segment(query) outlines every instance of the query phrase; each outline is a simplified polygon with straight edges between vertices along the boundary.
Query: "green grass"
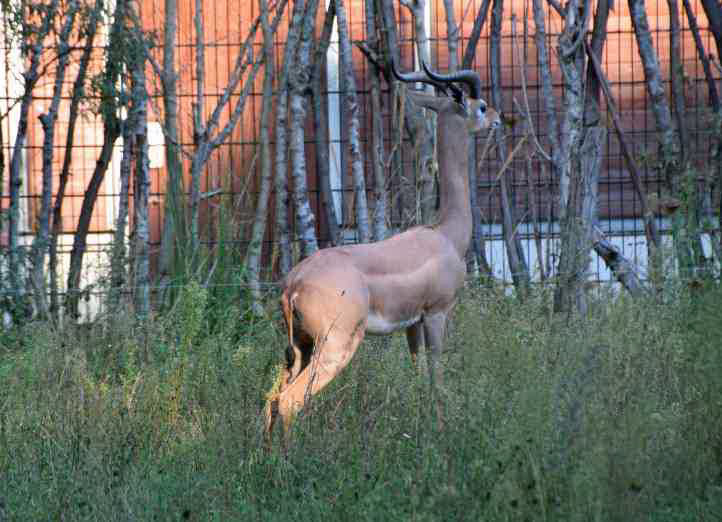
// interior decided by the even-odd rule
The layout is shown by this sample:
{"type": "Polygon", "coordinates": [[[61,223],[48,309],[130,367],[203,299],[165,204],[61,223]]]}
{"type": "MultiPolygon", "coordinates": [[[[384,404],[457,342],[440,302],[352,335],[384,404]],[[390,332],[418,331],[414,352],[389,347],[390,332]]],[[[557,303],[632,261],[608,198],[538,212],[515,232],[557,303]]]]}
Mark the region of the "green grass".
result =
{"type": "Polygon", "coordinates": [[[263,452],[261,408],[284,347],[283,334],[274,322],[257,320],[225,305],[217,309],[202,288],[190,286],[173,309],[142,327],[123,317],[109,318],[87,328],[57,330],[36,323],[0,336],[0,519],[15,520],[452,520],[689,521],[722,519],[722,292],[712,287],[692,297],[680,291],[663,300],[638,302],[604,295],[593,303],[591,317],[568,324],[549,313],[549,296],[541,290],[523,303],[486,289],[468,289],[454,312],[444,353],[446,428],[439,432],[434,419],[426,374],[412,370],[403,336],[366,340],[348,369],[298,417],[288,452],[263,452]]]}

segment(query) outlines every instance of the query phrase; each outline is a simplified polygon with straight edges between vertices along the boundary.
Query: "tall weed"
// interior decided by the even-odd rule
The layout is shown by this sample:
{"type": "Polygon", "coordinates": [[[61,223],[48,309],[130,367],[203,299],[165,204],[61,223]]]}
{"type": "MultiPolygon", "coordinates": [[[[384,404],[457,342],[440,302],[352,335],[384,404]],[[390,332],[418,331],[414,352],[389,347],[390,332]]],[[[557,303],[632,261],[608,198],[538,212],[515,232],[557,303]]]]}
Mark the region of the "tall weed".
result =
{"type": "Polygon", "coordinates": [[[171,308],[143,324],[121,314],[108,321],[59,331],[40,323],[4,334],[13,341],[0,347],[0,506],[10,520],[62,519],[143,520],[290,520],[679,520],[720,519],[722,510],[722,292],[714,286],[690,292],[681,288],[642,302],[603,292],[590,306],[591,314],[567,324],[550,315],[550,296],[543,288],[521,302],[488,289],[467,289],[451,318],[443,360],[446,378],[441,392],[447,416],[443,430],[436,424],[425,366],[412,368],[403,336],[366,339],[350,366],[299,415],[288,450],[263,451],[261,410],[286,342],[276,320],[252,317],[238,301],[216,300],[209,286],[191,282],[181,290],[171,308]]]}

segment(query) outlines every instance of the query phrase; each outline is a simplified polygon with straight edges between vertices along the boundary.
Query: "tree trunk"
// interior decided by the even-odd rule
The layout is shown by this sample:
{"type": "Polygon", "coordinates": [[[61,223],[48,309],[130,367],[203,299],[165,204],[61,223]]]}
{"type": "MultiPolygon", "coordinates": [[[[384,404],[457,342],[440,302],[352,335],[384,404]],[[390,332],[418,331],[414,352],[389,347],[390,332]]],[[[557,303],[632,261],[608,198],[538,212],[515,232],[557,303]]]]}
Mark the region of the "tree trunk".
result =
{"type": "Polygon", "coordinates": [[[660,169],[666,180],[668,188],[673,196],[679,195],[680,153],[680,147],[677,133],[667,101],[660,69],[647,19],[644,0],[628,0],[629,7],[636,36],[639,54],[642,61],[648,94],[652,103],[652,110],[659,135],[660,145],[659,149],[660,169]]]}
{"type": "Polygon", "coordinates": [[[483,0],[483,1],[475,18],[473,27],[463,55],[461,69],[469,69],[473,66],[473,61],[475,57],[476,49],[484,25],[487,17],[491,0],[483,0]]]}
{"type": "Polygon", "coordinates": [[[722,4],[717,0],[701,0],[702,5],[706,16],[709,22],[709,28],[715,41],[717,50],[717,56],[719,60],[722,60],[722,4]]]}
{"type": "Polygon", "coordinates": [[[275,139],[275,187],[276,233],[280,257],[279,262],[279,270],[282,277],[290,271],[292,263],[292,258],[288,216],[288,192],[287,133],[289,90],[289,72],[297,47],[303,18],[304,2],[297,0],[294,4],[288,31],[281,69],[278,76],[278,92],[276,104],[275,139]]]}
{"type": "Polygon", "coordinates": [[[147,319],[150,311],[150,283],[148,201],[150,181],[149,174],[149,163],[147,133],[147,93],[145,79],[145,59],[136,59],[135,68],[131,74],[132,79],[131,98],[132,110],[135,114],[133,125],[135,152],[134,217],[133,247],[134,279],[133,277],[135,313],[137,317],[142,320],[147,319]]]}
{"type": "MultiPolygon", "coordinates": [[[[517,291],[524,293],[529,289],[530,277],[521,242],[516,232],[516,224],[511,199],[511,182],[505,173],[500,180],[500,190],[499,194],[502,211],[502,225],[504,240],[513,282],[517,291]]],[[[491,46],[491,75],[492,105],[501,111],[504,106],[501,93],[501,30],[503,11],[503,0],[494,0],[492,9],[491,46]]],[[[501,129],[497,129],[495,133],[499,155],[502,160],[507,158],[506,142],[501,129]]]]}
{"type": "Polygon", "coordinates": [[[159,268],[160,278],[167,278],[171,273],[175,257],[184,243],[182,236],[185,230],[185,214],[183,194],[183,176],[179,142],[177,82],[178,78],[175,62],[175,51],[177,31],[177,17],[178,11],[177,0],[164,0],[163,67],[161,78],[163,107],[166,168],[167,174],[159,268]]]}
{"type": "Polygon", "coordinates": [[[269,123],[273,92],[273,77],[275,66],[273,50],[273,36],[268,19],[268,0],[259,0],[259,5],[263,34],[263,48],[265,64],[260,129],[261,163],[261,179],[255,215],[246,261],[247,277],[252,299],[252,308],[255,314],[259,316],[263,313],[259,278],[260,262],[263,250],[263,241],[267,226],[268,203],[270,195],[272,178],[271,149],[269,131],[269,123]]]}
{"type": "Polygon", "coordinates": [[[50,241],[49,266],[49,274],[51,289],[50,313],[57,322],[59,311],[58,293],[57,256],[58,238],[62,228],[62,208],[68,181],[70,177],[70,171],[74,141],[74,133],[79,113],[80,105],[85,93],[85,84],[87,76],[87,72],[100,19],[104,9],[104,0],[97,0],[88,20],[86,31],[85,43],[78,68],[78,72],[73,86],[70,107],[63,164],[59,177],[59,183],[52,214],[52,231],[50,241]]]}
{"type": "Polygon", "coordinates": [[[539,65],[541,89],[547,125],[547,134],[551,148],[552,167],[553,177],[558,177],[557,166],[560,161],[559,157],[561,150],[559,145],[558,130],[557,109],[554,95],[549,52],[546,41],[547,39],[545,25],[546,25],[541,0],[533,0],[533,13],[535,28],[534,40],[537,51],[537,58],[539,65]]]}
{"type": "MultiPolygon", "coordinates": [[[[555,312],[570,313],[574,310],[585,316],[587,312],[586,295],[584,291],[584,283],[587,277],[590,260],[590,252],[593,242],[593,228],[596,223],[597,189],[606,136],[606,128],[597,126],[588,129],[578,153],[574,154],[571,160],[572,167],[569,197],[565,218],[561,225],[561,238],[560,257],[558,271],[558,283],[555,290],[554,301],[555,312]]],[[[579,114],[582,108],[582,100],[579,100],[579,114]]]]}
{"type": "Polygon", "coordinates": [[[70,47],[69,41],[78,8],[77,2],[72,2],[67,6],[68,11],[65,15],[65,21],[58,37],[57,48],[57,62],[53,92],[48,112],[39,116],[44,134],[42,152],[42,177],[41,208],[38,218],[37,231],[31,247],[31,261],[32,265],[30,280],[34,293],[37,313],[42,318],[48,318],[49,309],[46,292],[45,264],[47,252],[49,248],[50,222],[53,188],[53,164],[55,141],[55,126],[69,58],[70,47]]]}
{"type": "Polygon", "coordinates": [[[682,63],[681,44],[680,38],[681,34],[679,15],[679,6],[676,0],[667,0],[669,11],[670,29],[669,33],[670,83],[673,115],[679,136],[680,150],[680,163],[683,169],[686,162],[688,139],[684,118],[686,112],[684,96],[684,72],[682,63]]]}
{"type": "Polygon", "coordinates": [[[323,210],[329,237],[328,243],[334,246],[340,244],[341,238],[339,224],[335,209],[330,181],[329,156],[329,138],[326,114],[322,105],[323,100],[321,84],[322,75],[322,69],[326,63],[326,56],[328,49],[335,16],[335,4],[332,0],[328,5],[321,36],[316,46],[314,62],[314,69],[311,82],[312,92],[314,134],[316,138],[316,165],[317,179],[321,192],[321,205],[323,210]]]}
{"type": "MultiPolygon", "coordinates": [[[[115,223],[113,244],[111,254],[111,268],[109,302],[109,310],[111,314],[119,309],[121,305],[123,286],[126,282],[126,232],[129,203],[129,191],[132,168],[132,163],[135,137],[132,131],[132,122],[127,119],[121,125],[122,129],[123,147],[120,169],[120,180],[121,184],[119,196],[118,213],[115,223]]],[[[128,118],[132,117],[129,113],[128,118]]]]}
{"type": "MultiPolygon", "coordinates": [[[[416,222],[429,223],[435,210],[437,200],[435,186],[436,173],[435,160],[436,117],[434,113],[421,108],[416,108],[412,117],[416,119],[412,136],[416,159],[417,189],[418,206],[420,213],[416,211],[416,222]]],[[[402,0],[401,4],[409,10],[414,20],[415,44],[419,68],[423,62],[431,66],[429,42],[425,20],[425,12],[426,0],[402,0]]],[[[433,86],[423,83],[423,89],[427,92],[433,92],[433,86]]]]}
{"type": "MultiPolygon", "coordinates": [[[[389,210],[389,222],[394,228],[394,212],[398,218],[398,222],[403,222],[405,204],[403,200],[405,189],[400,181],[404,179],[401,147],[403,134],[404,120],[408,120],[405,111],[400,113],[399,108],[407,102],[400,97],[405,96],[406,89],[397,82],[392,81],[388,74],[389,66],[391,60],[398,64],[400,63],[400,53],[398,47],[398,39],[394,6],[392,0],[375,0],[378,15],[377,17],[380,36],[380,48],[384,51],[379,55],[384,57],[382,62],[386,75],[386,80],[390,85],[389,94],[391,110],[391,133],[394,143],[391,148],[390,156],[385,164],[389,172],[389,185],[396,193],[391,198],[389,210]]],[[[408,127],[412,128],[409,122],[408,127]]]]}
{"type": "Polygon", "coordinates": [[[306,90],[310,88],[309,78],[310,74],[310,51],[315,18],[319,0],[308,0],[303,20],[295,63],[289,78],[290,94],[290,153],[292,169],[294,206],[301,245],[301,259],[309,256],[318,250],[315,226],[315,217],[311,208],[308,196],[307,177],[304,142],[305,138],[306,103],[305,94],[306,90]]]}
{"type": "MultiPolygon", "coordinates": [[[[694,40],[699,59],[702,64],[708,89],[710,104],[715,112],[720,112],[720,102],[719,95],[711,68],[710,63],[710,57],[705,50],[700,33],[700,31],[695,14],[689,0],[683,0],[685,11],[694,40]]],[[[718,1],[715,6],[719,17],[720,23],[720,37],[722,37],[722,5],[718,1]]],[[[703,7],[713,7],[712,2],[703,2],[703,7]]],[[[708,20],[712,20],[715,14],[706,13],[708,20]]],[[[717,47],[718,56],[722,51],[722,47],[717,47]]],[[[710,21],[710,30],[714,33],[713,25],[710,21]]]]}
{"type": "MultiPolygon", "coordinates": [[[[628,0],[629,7],[638,47],[638,51],[642,62],[647,90],[652,106],[652,110],[659,138],[657,168],[665,181],[670,197],[681,199],[683,187],[680,179],[683,172],[682,153],[679,137],[679,131],[674,122],[666,96],[661,71],[648,24],[645,3],[641,0],[628,0]]],[[[685,277],[691,277],[694,269],[694,259],[690,247],[697,242],[697,232],[685,222],[685,212],[677,212],[672,215],[675,246],[681,273],[685,277]]]]}
{"type": "MultiPolygon", "coordinates": [[[[589,64],[586,75],[586,84],[585,125],[588,127],[599,125],[601,118],[600,108],[601,96],[601,81],[597,76],[594,67],[589,64]]],[[[609,0],[598,0],[594,20],[594,24],[590,46],[590,52],[597,57],[601,57],[602,55],[607,35],[607,27],[610,8],[609,0]]]]}
{"type": "Polygon", "coordinates": [[[205,50],[203,12],[203,0],[195,0],[195,12],[194,16],[196,65],[195,70],[196,85],[195,100],[193,104],[193,135],[194,151],[191,163],[190,213],[190,242],[191,254],[195,260],[199,254],[200,237],[199,222],[201,182],[202,171],[209,153],[208,148],[208,129],[205,123],[205,92],[204,88],[205,68],[205,50]]]}
{"type": "MultiPolygon", "coordinates": [[[[472,254],[481,276],[492,277],[492,269],[486,258],[485,243],[481,226],[481,213],[478,202],[477,157],[476,139],[473,139],[469,152],[469,180],[471,204],[473,221],[472,246],[472,254]]],[[[461,66],[462,70],[472,68],[478,42],[489,11],[491,0],[484,0],[478,11],[474,21],[473,29],[464,52],[461,66]]]]}
{"type": "Polygon", "coordinates": [[[336,12],[338,25],[340,56],[341,65],[345,81],[346,91],[345,96],[349,125],[349,143],[351,166],[354,187],[355,203],[355,212],[358,238],[360,242],[365,243],[371,241],[365,180],[360,140],[360,129],[359,110],[355,79],[353,73],[352,52],[343,0],[334,0],[336,5],[336,12]]]}
{"type": "MultiPolygon", "coordinates": [[[[722,109],[715,79],[710,66],[710,58],[707,54],[704,47],[695,15],[690,4],[689,0],[683,0],[690,28],[692,32],[699,58],[702,63],[708,88],[710,104],[714,113],[712,120],[712,135],[716,136],[711,153],[711,174],[705,184],[708,188],[706,196],[707,200],[704,209],[707,214],[712,213],[712,197],[715,185],[722,188],[722,109]]],[[[722,55],[722,5],[718,2],[703,1],[703,6],[709,22],[709,26],[717,44],[717,56],[722,55]]],[[[717,255],[718,259],[722,259],[722,212],[719,212],[717,230],[710,230],[713,250],[717,255]],[[718,238],[713,238],[716,233],[718,238]]],[[[722,211],[722,191],[720,191],[720,200],[718,206],[718,210],[722,211]]]]}
{"type": "Polygon", "coordinates": [[[694,267],[702,268],[706,265],[707,261],[702,244],[700,229],[705,198],[704,190],[706,185],[700,184],[694,169],[688,168],[689,138],[684,119],[686,112],[684,93],[684,71],[682,61],[680,20],[679,19],[679,5],[676,0],[667,0],[669,10],[670,28],[669,36],[670,42],[670,91],[672,106],[672,112],[679,138],[680,152],[679,164],[682,172],[686,174],[690,193],[687,199],[687,218],[686,223],[688,240],[692,255],[692,263],[694,267]]]}
{"type": "Polygon", "coordinates": [[[113,118],[104,122],[104,141],[92,175],[85,192],[77,225],[70,257],[70,262],[67,282],[66,313],[77,320],[78,312],[77,307],[79,297],[83,258],[86,250],[88,233],[99,190],[111,161],[114,146],[120,134],[120,126],[117,119],[113,118]]]}
{"type": "Polygon", "coordinates": [[[80,281],[89,228],[99,189],[111,160],[114,145],[121,132],[120,124],[117,113],[121,105],[117,83],[122,80],[121,73],[124,66],[124,58],[122,54],[125,47],[128,2],[124,0],[116,1],[109,37],[102,80],[100,87],[100,112],[103,119],[104,139],[99,157],[84,196],[70,256],[70,263],[66,287],[66,312],[73,320],[78,318],[78,301],[80,297],[80,281]]]}
{"type": "Polygon", "coordinates": [[[459,38],[459,29],[455,22],[453,8],[454,4],[453,0],[444,0],[444,5],[446,20],[447,42],[449,57],[449,72],[456,71],[458,68],[458,58],[457,54],[459,38]]]}
{"type": "Polygon", "coordinates": [[[594,198],[592,205],[596,207],[596,185],[598,181],[598,171],[602,155],[604,134],[599,127],[590,128],[585,135],[584,128],[585,95],[582,75],[583,71],[584,48],[579,36],[585,29],[586,20],[580,16],[580,5],[574,0],[567,5],[563,31],[559,38],[557,52],[564,81],[564,104],[565,110],[561,128],[561,150],[556,165],[560,178],[559,210],[561,235],[557,283],[554,296],[554,312],[570,314],[575,310],[584,315],[587,309],[583,284],[587,277],[592,222],[583,212],[583,201],[594,198]]]}
{"type": "MultiPolygon", "coordinates": [[[[387,198],[384,156],[384,142],[381,99],[380,77],[381,72],[378,67],[373,65],[370,80],[371,116],[371,161],[374,177],[374,196],[375,202],[373,216],[373,240],[378,241],[385,239],[387,234],[386,219],[386,202],[387,198]]],[[[366,32],[368,46],[378,52],[379,46],[376,30],[375,17],[373,8],[374,0],[365,0],[366,32]]]]}
{"type": "Polygon", "coordinates": [[[20,284],[21,275],[25,269],[25,256],[21,255],[19,242],[20,226],[20,190],[23,183],[21,170],[23,166],[23,157],[27,132],[29,109],[33,99],[33,91],[40,77],[39,68],[41,56],[44,50],[45,39],[49,33],[58,5],[58,0],[53,0],[44,16],[40,29],[36,34],[29,27],[30,12],[26,12],[25,5],[21,5],[22,29],[24,34],[30,34],[34,39],[28,43],[28,66],[23,74],[24,84],[24,91],[21,99],[17,132],[11,158],[9,181],[10,185],[9,196],[10,200],[8,238],[8,268],[12,294],[12,298],[15,307],[24,307],[21,303],[24,292],[20,284]]]}

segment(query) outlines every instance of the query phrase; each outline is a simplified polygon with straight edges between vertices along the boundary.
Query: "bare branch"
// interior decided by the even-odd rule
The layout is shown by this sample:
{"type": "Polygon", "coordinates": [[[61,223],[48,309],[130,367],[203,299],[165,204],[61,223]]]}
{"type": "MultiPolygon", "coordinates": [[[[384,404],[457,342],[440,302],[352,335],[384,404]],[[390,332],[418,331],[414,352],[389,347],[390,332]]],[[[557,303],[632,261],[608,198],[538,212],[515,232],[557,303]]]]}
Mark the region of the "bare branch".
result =
{"type": "Polygon", "coordinates": [[[659,238],[657,229],[652,215],[649,209],[645,190],[641,180],[641,175],[627,140],[624,135],[620,117],[606,77],[596,56],[587,46],[587,52],[601,86],[606,99],[607,107],[611,115],[614,126],[631,179],[634,188],[640,203],[643,217],[645,221],[645,229],[647,236],[647,241],[659,247],[659,238]]]}
{"type": "Polygon", "coordinates": [[[555,0],[547,0],[548,4],[555,9],[555,10],[559,16],[564,17],[565,17],[565,8],[561,6],[562,5],[555,0]]]}
{"type": "Polygon", "coordinates": [[[463,69],[470,69],[472,65],[481,33],[487,17],[491,0],[483,0],[476,17],[474,23],[464,54],[461,67],[463,69]]]}
{"type": "MultiPolygon", "coordinates": [[[[717,112],[720,110],[720,102],[715,80],[712,74],[709,57],[706,52],[700,35],[700,31],[694,11],[689,0],[683,0],[684,6],[690,29],[692,33],[699,58],[703,66],[705,77],[708,87],[710,102],[714,111],[717,112]]],[[[718,69],[722,75],[722,69],[713,61],[714,64],[718,69]]]]}
{"type": "Polygon", "coordinates": [[[592,233],[592,244],[595,251],[605,262],[617,279],[632,296],[642,296],[647,290],[645,286],[632,263],[624,257],[620,250],[608,241],[605,235],[599,227],[594,226],[592,233]]]}
{"type": "Polygon", "coordinates": [[[551,157],[542,147],[538,140],[534,130],[534,125],[531,114],[527,89],[526,70],[526,62],[523,57],[518,42],[516,27],[516,16],[512,15],[511,19],[512,41],[514,48],[517,54],[517,58],[520,65],[522,90],[525,107],[525,112],[522,112],[527,120],[527,128],[532,137],[532,140],[537,150],[546,161],[551,161],[551,157]]]}

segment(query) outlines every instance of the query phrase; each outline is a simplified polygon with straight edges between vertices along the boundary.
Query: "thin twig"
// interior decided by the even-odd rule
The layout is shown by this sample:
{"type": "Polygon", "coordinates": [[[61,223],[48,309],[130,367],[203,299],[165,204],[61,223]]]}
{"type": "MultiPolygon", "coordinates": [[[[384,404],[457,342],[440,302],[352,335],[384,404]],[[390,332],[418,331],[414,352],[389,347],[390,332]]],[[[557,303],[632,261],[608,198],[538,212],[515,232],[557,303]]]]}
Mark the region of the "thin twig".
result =
{"type": "Polygon", "coordinates": [[[524,134],[518,142],[510,154],[505,161],[496,177],[495,181],[499,181],[501,177],[504,173],[510,164],[513,159],[527,139],[529,134],[524,134]]]}
{"type": "MultiPolygon", "coordinates": [[[[511,21],[512,39],[512,43],[517,55],[520,66],[522,91],[525,108],[525,112],[521,111],[527,121],[527,127],[531,135],[534,146],[546,161],[552,161],[551,157],[542,147],[538,140],[534,130],[534,126],[531,114],[528,96],[526,74],[526,61],[524,60],[519,47],[516,28],[516,16],[512,15],[511,21]]],[[[513,103],[517,104],[516,98],[513,103]]]]}

